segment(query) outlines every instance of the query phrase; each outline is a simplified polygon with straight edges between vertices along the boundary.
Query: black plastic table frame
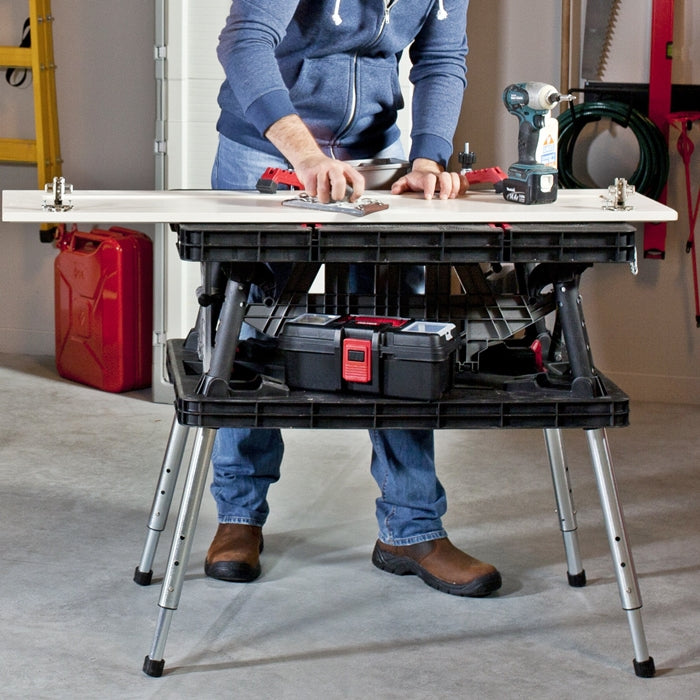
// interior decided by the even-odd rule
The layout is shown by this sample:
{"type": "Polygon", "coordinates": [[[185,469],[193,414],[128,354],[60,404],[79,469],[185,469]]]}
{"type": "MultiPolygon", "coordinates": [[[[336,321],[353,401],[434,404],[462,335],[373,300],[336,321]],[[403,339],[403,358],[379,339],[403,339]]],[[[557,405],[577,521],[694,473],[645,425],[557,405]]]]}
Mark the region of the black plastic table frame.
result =
{"type": "MultiPolygon", "coordinates": [[[[176,224],[181,259],[202,262],[203,280],[198,336],[204,340],[195,354],[183,341],[173,340],[167,344],[167,359],[176,394],[176,412],[152,506],[143,553],[134,577],[142,586],[151,582],[153,557],[169,511],[190,427],[197,428],[158,606],[160,610],[151,649],[142,670],[153,677],[163,674],[165,645],[173,613],[178,607],[217,428],[224,426],[331,428],[543,428],[571,586],[586,585],[578,544],[576,518],[561,432],[562,427],[585,429],[623,609],[627,615],[634,651],[635,674],[650,678],[655,672],[653,659],[649,656],[641,616],[642,602],[615,483],[605,428],[628,425],[628,398],[594,368],[578,291],[580,273],[594,263],[636,263],[635,228],[626,223],[500,224],[433,225],[429,224],[371,225],[351,223],[326,225],[176,224]],[[362,262],[388,266],[415,263],[451,267],[467,276],[482,263],[521,263],[538,285],[552,283],[551,300],[530,298],[525,290],[521,323],[483,324],[484,334],[504,334],[531,324],[542,325],[544,313],[557,309],[556,331],[564,341],[570,373],[570,386],[527,386],[514,377],[511,383],[457,386],[439,401],[424,402],[291,391],[273,382],[241,386],[231,379],[239,331],[248,310],[248,291],[261,273],[261,262],[300,262],[299,287],[284,301],[286,308],[271,307],[250,321],[278,330],[286,318],[314,301],[306,288],[318,266],[362,262]],[[208,289],[215,268],[226,275],[225,289],[208,289]],[[219,320],[214,334],[213,315],[219,320]],[[200,377],[198,366],[208,368],[200,377]]],[[[336,294],[321,307],[332,308],[349,303],[344,294],[336,294]]],[[[435,274],[438,288],[445,290],[447,275],[435,274]]],[[[439,317],[443,310],[439,303],[430,311],[439,317]]]]}
{"type": "Polygon", "coordinates": [[[182,260],[200,262],[354,262],[419,263],[440,262],[457,263],[472,262],[495,263],[524,262],[636,263],[635,228],[631,224],[603,223],[589,224],[410,224],[369,226],[365,224],[288,224],[180,224],[172,226],[178,235],[178,251],[182,260]]]}

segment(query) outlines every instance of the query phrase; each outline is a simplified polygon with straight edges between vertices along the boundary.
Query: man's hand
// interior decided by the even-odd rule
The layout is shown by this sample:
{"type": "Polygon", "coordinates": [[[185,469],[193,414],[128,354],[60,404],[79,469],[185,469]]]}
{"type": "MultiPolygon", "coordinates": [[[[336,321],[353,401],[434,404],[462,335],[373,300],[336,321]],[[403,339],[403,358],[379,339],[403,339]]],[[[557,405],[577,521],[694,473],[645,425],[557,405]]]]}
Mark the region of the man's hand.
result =
{"type": "Polygon", "coordinates": [[[293,163],[297,174],[309,195],[316,196],[320,202],[325,203],[332,201],[344,201],[350,193],[349,201],[356,201],[364,192],[365,181],[363,176],[347,163],[327,157],[320,150],[318,155],[293,163]]]}
{"type": "Polygon", "coordinates": [[[325,155],[302,120],[296,115],[288,115],[273,123],[264,134],[290,162],[308,194],[312,196],[317,196],[320,202],[327,203],[332,200],[339,201],[346,199],[349,187],[353,190],[349,201],[356,201],[364,192],[365,178],[347,163],[333,159],[325,155]]]}
{"type": "Polygon", "coordinates": [[[439,193],[439,199],[443,200],[455,198],[459,194],[465,193],[469,185],[465,178],[457,172],[446,172],[434,161],[419,158],[414,161],[411,172],[394,182],[391,189],[391,194],[400,194],[406,192],[423,192],[426,199],[432,199],[435,193],[439,193]]]}

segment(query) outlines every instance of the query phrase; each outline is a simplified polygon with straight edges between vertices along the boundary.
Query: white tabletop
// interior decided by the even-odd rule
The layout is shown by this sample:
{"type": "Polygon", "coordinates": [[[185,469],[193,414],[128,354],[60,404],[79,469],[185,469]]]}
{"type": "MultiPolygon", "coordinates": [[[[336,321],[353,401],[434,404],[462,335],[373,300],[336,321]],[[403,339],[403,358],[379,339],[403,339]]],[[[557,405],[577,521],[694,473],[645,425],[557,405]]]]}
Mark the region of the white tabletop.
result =
{"type": "Polygon", "coordinates": [[[508,202],[494,191],[474,190],[453,200],[426,200],[419,194],[392,195],[386,192],[367,193],[367,197],[374,197],[389,205],[388,209],[359,217],[348,214],[281,206],[282,201],[296,195],[287,191],[272,195],[255,192],[235,192],[190,190],[170,191],[106,190],[102,191],[78,190],[66,195],[65,200],[73,205],[71,209],[62,213],[46,212],[41,205],[46,201],[51,202],[53,197],[40,190],[4,190],[2,204],[2,220],[9,222],[91,223],[108,222],[112,224],[137,223],[305,223],[400,224],[423,223],[445,224],[468,223],[493,223],[664,222],[677,220],[677,211],[639,194],[634,194],[628,200],[631,210],[608,210],[602,207],[607,190],[560,190],[556,203],[543,205],[525,205],[508,202]]]}

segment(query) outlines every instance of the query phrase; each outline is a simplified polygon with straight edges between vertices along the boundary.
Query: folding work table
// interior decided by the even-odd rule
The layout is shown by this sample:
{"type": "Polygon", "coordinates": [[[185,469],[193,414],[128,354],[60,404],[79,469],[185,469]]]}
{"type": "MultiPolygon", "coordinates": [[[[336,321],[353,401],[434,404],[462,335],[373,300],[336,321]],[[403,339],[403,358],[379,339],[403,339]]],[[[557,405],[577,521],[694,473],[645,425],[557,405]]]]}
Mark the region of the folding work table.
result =
{"type": "MultiPolygon", "coordinates": [[[[184,191],[77,191],[69,195],[71,209],[48,215],[56,222],[170,223],[177,233],[180,258],[201,263],[200,313],[192,337],[167,341],[168,368],[174,385],[176,411],[150,515],[145,546],[134,579],[143,586],[151,582],[151,564],[168,514],[191,426],[196,432],[160,599],[153,645],[143,667],[147,675],[160,676],[164,667],[163,653],[174,610],[178,607],[216,431],[218,427],[339,428],[543,428],[571,586],[585,585],[561,429],[582,428],[586,433],[623,609],[627,614],[634,650],[634,670],[639,677],[655,675],[641,619],[642,602],[615,482],[606,428],[628,425],[628,401],[625,394],[596,370],[589,346],[578,288],[581,272],[596,263],[624,263],[636,269],[635,224],[676,220],[676,211],[637,194],[621,206],[604,207],[609,194],[603,190],[560,191],[557,203],[529,207],[506,202],[493,192],[473,191],[453,201],[427,201],[418,195],[373,194],[390,207],[360,218],[339,213],[279,206],[291,193],[184,191]],[[268,376],[263,367],[242,375],[233,367],[242,320],[274,336],[291,317],[306,312],[396,315],[456,323],[460,339],[455,386],[435,402],[288,389],[281,377],[268,376]],[[522,374],[484,364],[487,350],[516,336],[545,338],[546,366],[522,374]],[[250,285],[266,283],[266,263],[294,263],[287,285],[262,303],[247,303],[250,285]],[[348,264],[359,262],[374,266],[374,294],[348,293],[348,264]],[[426,290],[420,295],[398,291],[396,269],[417,263],[425,268],[426,290]],[[513,289],[497,291],[487,278],[487,266],[512,264],[517,282],[513,289]],[[321,265],[325,266],[326,288],[314,294],[310,287],[321,265]],[[553,311],[554,328],[544,320],[553,311]]],[[[38,191],[5,191],[3,220],[40,222],[48,217],[42,206],[52,198],[38,191]]]]}

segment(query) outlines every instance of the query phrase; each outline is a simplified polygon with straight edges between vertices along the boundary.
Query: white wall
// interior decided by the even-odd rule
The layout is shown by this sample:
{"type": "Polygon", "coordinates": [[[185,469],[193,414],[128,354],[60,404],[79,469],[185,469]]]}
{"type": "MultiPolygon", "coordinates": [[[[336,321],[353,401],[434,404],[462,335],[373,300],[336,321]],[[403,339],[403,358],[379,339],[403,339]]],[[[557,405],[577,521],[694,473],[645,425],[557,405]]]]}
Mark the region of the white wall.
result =
{"type": "MultiPolygon", "coordinates": [[[[64,176],[78,189],[148,189],[154,186],[153,138],[154,128],[153,37],[154,33],[153,3],[140,0],[121,0],[115,3],[104,0],[55,0],[52,4],[59,124],[64,176]]],[[[0,305],[0,352],[50,355],[54,353],[53,266],[56,250],[52,245],[40,243],[37,226],[0,223],[0,291],[3,301],[0,305]]],[[[33,138],[32,89],[13,89],[6,84],[4,73],[0,73],[0,135],[10,137],[33,138]]],[[[0,0],[0,41],[4,45],[17,45],[28,3],[14,0],[0,0]]],[[[1,165],[0,170],[0,189],[37,187],[36,168],[29,166],[1,165]]],[[[100,225],[109,225],[113,222],[94,222],[100,225]]]]}
{"type": "MultiPolygon", "coordinates": [[[[65,175],[78,188],[148,188],[153,186],[154,83],[153,78],[153,3],[140,0],[123,0],[117,3],[104,0],[55,0],[53,7],[61,136],[65,175]]],[[[684,252],[687,228],[681,176],[676,160],[670,181],[669,202],[681,212],[681,222],[669,228],[666,261],[640,260],[640,274],[634,278],[623,266],[598,266],[584,275],[584,299],[595,362],[634,398],[700,402],[700,331],[694,327],[690,258],[684,252]]],[[[479,166],[498,165],[505,168],[516,159],[517,122],[501,105],[501,92],[510,81],[537,80],[559,84],[560,1],[556,0],[471,0],[469,19],[470,33],[469,82],[456,148],[468,140],[477,153],[479,166]]],[[[0,352],[47,354],[53,353],[52,263],[56,250],[40,242],[33,226],[0,224],[3,254],[0,258],[0,352]]],[[[675,82],[700,83],[700,60],[690,47],[699,45],[700,6],[687,0],[676,0],[676,37],[675,82]]],[[[629,69],[629,47],[647,43],[648,0],[623,0],[626,21],[620,23],[615,64],[629,69]]],[[[19,105],[21,98],[0,85],[0,129],[27,129],[26,107],[19,105]]],[[[16,44],[24,15],[11,22],[5,20],[21,3],[0,0],[0,42],[16,44]]],[[[33,168],[0,167],[0,188],[35,187],[33,168]]],[[[632,70],[649,70],[635,57],[632,70]]],[[[629,78],[609,75],[608,80],[629,78]]],[[[694,183],[700,182],[696,169],[694,183]]]]}
{"type": "MultiPolygon", "coordinates": [[[[696,328],[691,257],[684,252],[689,230],[682,161],[675,148],[679,132],[672,129],[670,135],[670,168],[667,203],[679,212],[679,221],[667,227],[666,254],[664,261],[640,259],[638,275],[620,274],[607,266],[599,266],[587,273],[583,290],[592,345],[596,350],[595,363],[636,399],[700,403],[700,328],[696,328]]],[[[673,81],[679,84],[700,84],[700,54],[690,48],[700,46],[700,5],[689,0],[677,0],[675,5],[673,81]]],[[[692,167],[693,197],[700,186],[700,126],[689,132],[696,146],[692,167]]],[[[608,80],[618,80],[614,62],[608,80]]],[[[624,6],[633,5],[632,0],[625,0],[624,6]]]]}
{"type": "MultiPolygon", "coordinates": [[[[583,274],[582,292],[587,323],[596,365],[636,399],[700,403],[700,329],[695,327],[691,261],[685,250],[688,228],[682,170],[673,139],[670,149],[671,163],[668,203],[680,212],[680,221],[668,227],[665,261],[639,259],[639,275],[633,276],[626,267],[599,265],[583,274]]],[[[517,158],[517,120],[507,113],[501,102],[501,92],[508,83],[530,80],[549,82],[559,87],[561,4],[558,0],[497,0],[471,0],[469,15],[468,85],[461,122],[455,145],[458,150],[466,140],[478,156],[477,168],[496,164],[505,169],[517,158]]],[[[648,52],[651,0],[623,0],[605,81],[648,82],[648,52]]],[[[690,48],[700,46],[700,3],[675,0],[675,18],[673,78],[675,83],[700,84],[700,54],[690,48]]],[[[700,185],[700,127],[691,134],[696,145],[693,174],[694,193],[700,185]]],[[[642,234],[638,237],[640,256],[642,234]]]]}

